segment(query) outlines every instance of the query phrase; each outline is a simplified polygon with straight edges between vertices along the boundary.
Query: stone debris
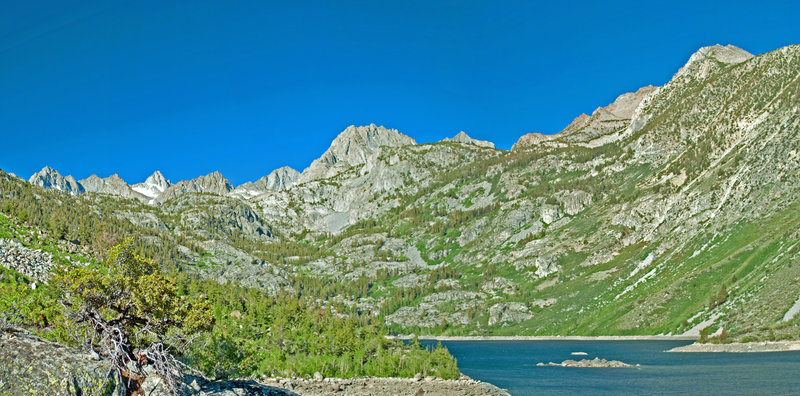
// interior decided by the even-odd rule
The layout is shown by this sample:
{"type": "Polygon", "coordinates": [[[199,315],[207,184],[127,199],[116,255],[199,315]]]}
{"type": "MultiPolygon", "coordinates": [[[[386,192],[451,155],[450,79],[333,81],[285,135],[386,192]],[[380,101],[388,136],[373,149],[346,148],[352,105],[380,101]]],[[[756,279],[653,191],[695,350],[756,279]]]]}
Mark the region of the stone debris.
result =
{"type": "Polygon", "coordinates": [[[457,395],[494,396],[509,395],[508,392],[491,384],[471,379],[465,376],[455,380],[449,380],[418,374],[413,378],[391,378],[373,377],[349,379],[333,378],[316,379],[284,378],[267,378],[259,381],[267,385],[284,388],[305,396],[340,395],[356,396],[379,395],[407,395],[446,396],[457,395]]]}
{"type": "Polygon", "coordinates": [[[20,243],[16,241],[8,239],[0,239],[0,265],[4,267],[13,269],[23,274],[35,282],[45,283],[49,277],[49,272],[53,264],[53,255],[50,253],[25,247],[20,243]]]}

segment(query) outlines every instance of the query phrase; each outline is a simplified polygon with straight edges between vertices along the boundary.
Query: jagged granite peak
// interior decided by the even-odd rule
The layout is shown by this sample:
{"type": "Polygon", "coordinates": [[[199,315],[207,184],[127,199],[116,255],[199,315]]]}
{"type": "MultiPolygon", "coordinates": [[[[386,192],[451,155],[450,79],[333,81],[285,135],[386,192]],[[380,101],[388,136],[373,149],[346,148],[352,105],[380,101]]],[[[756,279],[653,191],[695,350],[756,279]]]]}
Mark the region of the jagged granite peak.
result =
{"type": "Polygon", "coordinates": [[[492,142],[475,139],[471,137],[463,131],[461,131],[452,138],[446,138],[441,141],[448,142],[453,142],[478,146],[480,147],[495,148],[495,146],[492,142]]]}
{"type": "Polygon", "coordinates": [[[101,193],[121,196],[127,198],[134,198],[143,201],[147,201],[146,197],[132,189],[117,173],[105,178],[101,178],[94,174],[87,178],[79,181],[87,193],[88,192],[101,193]]]}
{"type": "Polygon", "coordinates": [[[45,188],[51,188],[66,192],[73,195],[77,195],[82,193],[86,190],[70,175],[63,177],[58,171],[46,165],[42,170],[34,174],[29,178],[28,182],[35,185],[45,188]]]}
{"type": "Polygon", "coordinates": [[[224,195],[230,193],[233,189],[232,185],[218,170],[207,175],[198,177],[194,179],[181,181],[169,187],[153,201],[159,203],[168,200],[184,193],[208,193],[220,195],[224,195]]]}
{"type": "Polygon", "coordinates": [[[749,60],[755,56],[742,49],[732,45],[723,46],[718,44],[717,45],[702,47],[691,56],[688,61],[676,74],[672,80],[683,77],[689,77],[699,79],[703,79],[722,67],[721,63],[725,65],[731,65],[740,63],[749,60]]]}
{"type": "Polygon", "coordinates": [[[153,174],[148,177],[144,182],[133,185],[131,189],[141,194],[152,199],[157,197],[173,184],[170,181],[166,179],[160,171],[156,170],[153,174]]]}
{"type": "Polygon", "coordinates": [[[298,179],[301,173],[291,167],[285,166],[274,170],[267,175],[262,177],[254,182],[248,182],[239,186],[234,189],[234,194],[250,197],[266,192],[273,191],[283,191],[292,187],[298,179]]]}
{"type": "Polygon", "coordinates": [[[314,160],[310,166],[304,170],[297,183],[333,176],[338,170],[365,163],[372,154],[376,153],[381,146],[397,147],[411,145],[416,145],[416,140],[394,129],[390,129],[372,124],[368,126],[349,126],[333,140],[331,145],[320,158],[314,160]]]}

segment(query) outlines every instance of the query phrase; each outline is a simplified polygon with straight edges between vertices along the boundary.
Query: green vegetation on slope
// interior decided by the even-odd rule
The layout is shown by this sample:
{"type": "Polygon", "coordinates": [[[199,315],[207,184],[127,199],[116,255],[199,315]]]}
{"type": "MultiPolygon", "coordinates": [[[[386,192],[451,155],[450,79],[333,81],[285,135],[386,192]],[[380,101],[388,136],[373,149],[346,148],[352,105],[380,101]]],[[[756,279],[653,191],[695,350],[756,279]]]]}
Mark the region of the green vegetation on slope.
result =
{"type": "MultiPolygon", "coordinates": [[[[104,263],[62,268],[54,272],[52,283],[32,288],[32,282],[17,271],[0,267],[0,321],[4,326],[11,325],[26,327],[51,340],[70,345],[78,345],[94,340],[83,326],[100,320],[101,326],[93,325],[88,329],[123,325],[125,335],[116,345],[128,345],[123,352],[128,356],[154,342],[162,343],[182,360],[216,378],[225,378],[258,375],[281,376],[310,376],[317,372],[333,377],[378,376],[413,376],[418,373],[446,378],[457,378],[459,374],[455,360],[444,348],[424,349],[417,343],[408,344],[388,338],[381,321],[339,314],[329,306],[291,295],[271,297],[258,290],[204,280],[178,273],[167,274],[156,271],[151,261],[115,246],[104,263]],[[184,334],[199,332],[203,333],[190,344],[184,334]]],[[[100,332],[100,341],[108,338],[100,332]]]]}

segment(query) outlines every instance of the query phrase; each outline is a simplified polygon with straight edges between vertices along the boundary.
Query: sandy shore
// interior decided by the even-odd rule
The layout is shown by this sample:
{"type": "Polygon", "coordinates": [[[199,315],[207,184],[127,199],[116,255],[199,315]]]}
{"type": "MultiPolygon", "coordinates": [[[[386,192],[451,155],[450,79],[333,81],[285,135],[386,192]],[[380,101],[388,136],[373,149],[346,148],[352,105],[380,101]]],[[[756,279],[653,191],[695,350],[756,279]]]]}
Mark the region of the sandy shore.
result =
{"type": "MultiPolygon", "coordinates": [[[[418,340],[449,341],[628,341],[651,340],[679,340],[694,341],[697,337],[682,335],[642,335],[638,336],[418,336],[418,340]]],[[[404,340],[411,340],[412,336],[393,336],[393,338],[404,340]]]]}
{"type": "Polygon", "coordinates": [[[779,341],[775,342],[760,342],[742,343],[720,344],[702,344],[696,343],[667,350],[667,352],[698,352],[721,353],[773,352],[796,351],[800,351],[800,341],[779,341]]]}

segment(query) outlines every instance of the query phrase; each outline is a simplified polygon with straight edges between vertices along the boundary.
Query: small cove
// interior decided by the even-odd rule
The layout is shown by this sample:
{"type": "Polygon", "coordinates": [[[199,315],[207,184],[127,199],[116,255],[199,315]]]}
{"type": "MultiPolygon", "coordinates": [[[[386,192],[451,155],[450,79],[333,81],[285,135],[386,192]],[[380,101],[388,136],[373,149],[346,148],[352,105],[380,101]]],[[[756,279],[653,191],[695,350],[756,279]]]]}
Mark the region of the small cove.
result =
{"type": "MultiPolygon", "coordinates": [[[[754,353],[667,353],[666,350],[691,343],[691,341],[660,340],[656,341],[445,341],[441,342],[458,360],[461,371],[472,378],[488,382],[510,391],[512,395],[545,394],[567,395],[576,394],[716,394],[739,395],[764,394],[797,394],[800,390],[800,352],[754,353]],[[568,359],[577,360],[596,357],[620,361],[642,367],[626,368],[589,368],[537,367],[536,363],[561,362],[568,359]],[[572,352],[585,352],[587,355],[574,356],[572,352]]],[[[425,345],[435,345],[437,341],[421,341],[425,345]]]]}

